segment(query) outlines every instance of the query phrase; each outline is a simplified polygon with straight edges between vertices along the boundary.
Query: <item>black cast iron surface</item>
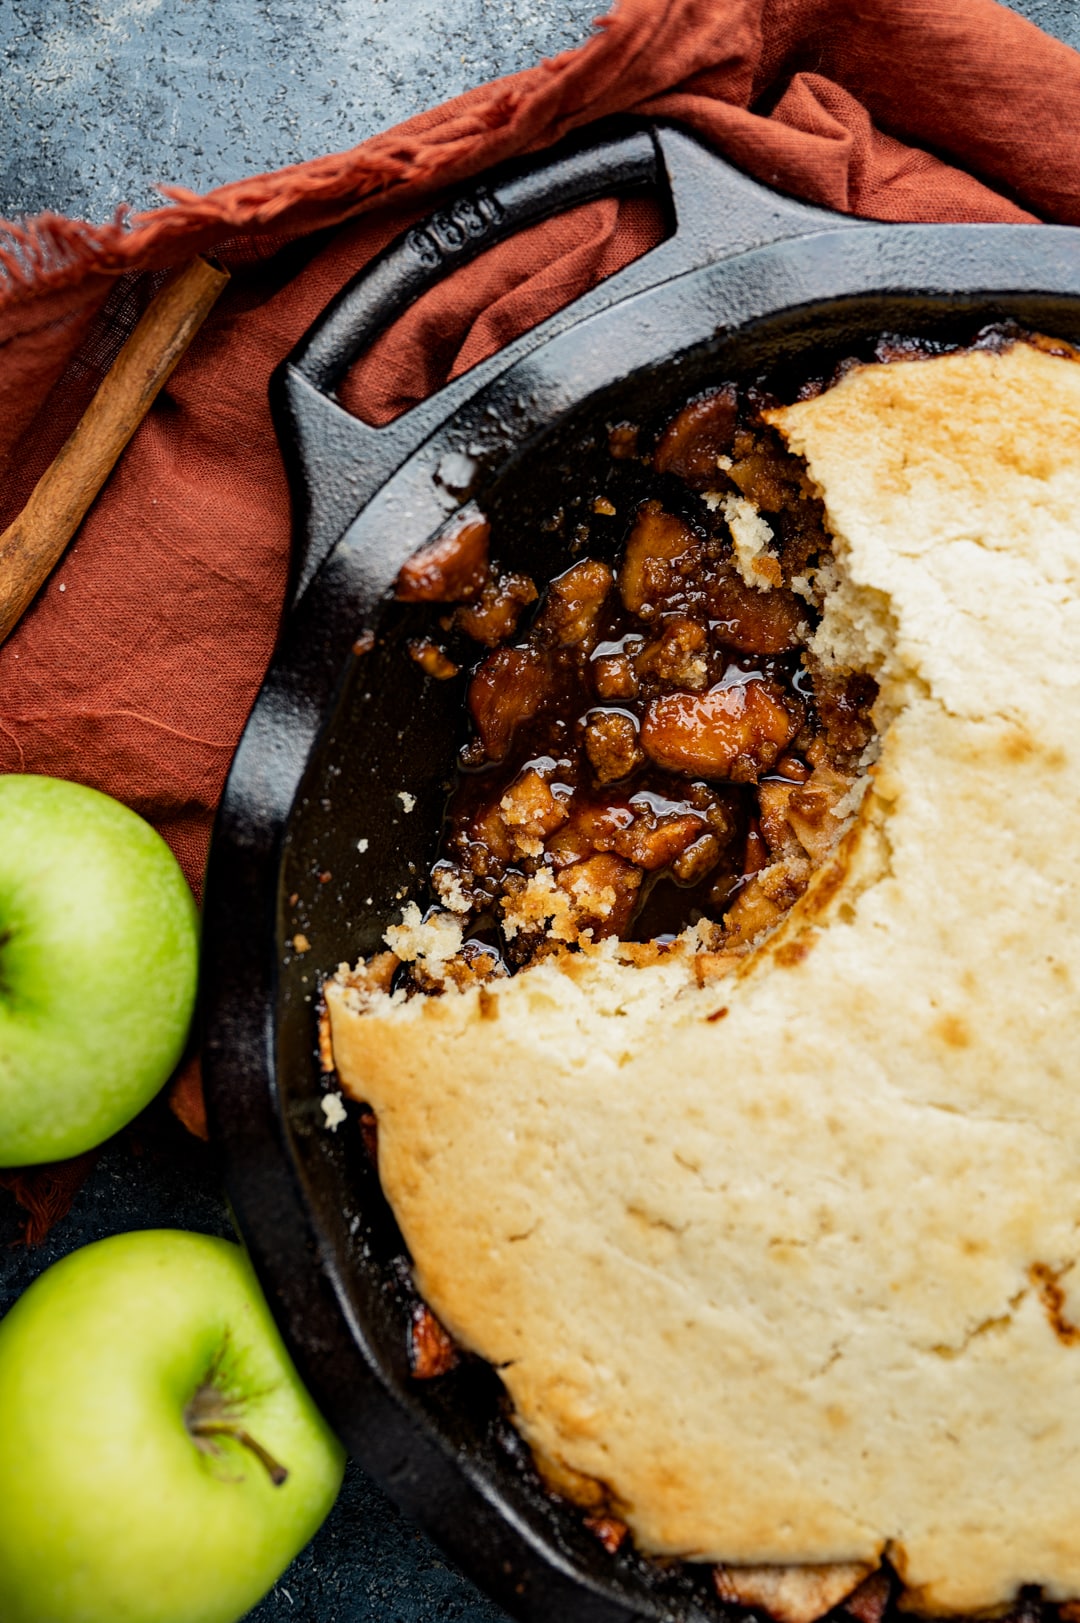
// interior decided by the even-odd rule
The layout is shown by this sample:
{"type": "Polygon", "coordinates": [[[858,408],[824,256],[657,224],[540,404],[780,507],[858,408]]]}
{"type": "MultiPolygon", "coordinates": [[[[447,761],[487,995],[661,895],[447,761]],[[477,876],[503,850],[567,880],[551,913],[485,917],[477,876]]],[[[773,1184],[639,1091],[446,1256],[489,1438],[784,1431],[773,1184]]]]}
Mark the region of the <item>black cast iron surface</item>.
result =
{"type": "MultiPolygon", "coordinates": [[[[199,0],[12,0],[0,5],[0,104],[5,120],[4,156],[0,163],[0,216],[51,208],[103,219],[118,202],[152,203],[151,181],[164,176],[202,189],[244,173],[342,147],[489,74],[508,71],[583,37],[596,6],[578,1],[528,8],[502,0],[447,0],[420,7],[411,0],[216,0],[212,6],[199,0]]],[[[341,1500],[318,1536],[251,1616],[253,1623],[459,1623],[498,1623],[504,1616],[394,1506],[359,1468],[350,1463],[341,1500]]],[[[188,1139],[158,1105],[105,1151],[65,1219],[42,1246],[28,1252],[17,1245],[20,1215],[13,1200],[0,1191],[0,1315],[37,1274],[64,1253],[109,1234],[158,1225],[229,1234],[220,1170],[212,1153],[188,1139]]],[[[1072,0],[1024,0],[1013,7],[1070,43],[1080,45],[1080,7],[1072,0]]]]}

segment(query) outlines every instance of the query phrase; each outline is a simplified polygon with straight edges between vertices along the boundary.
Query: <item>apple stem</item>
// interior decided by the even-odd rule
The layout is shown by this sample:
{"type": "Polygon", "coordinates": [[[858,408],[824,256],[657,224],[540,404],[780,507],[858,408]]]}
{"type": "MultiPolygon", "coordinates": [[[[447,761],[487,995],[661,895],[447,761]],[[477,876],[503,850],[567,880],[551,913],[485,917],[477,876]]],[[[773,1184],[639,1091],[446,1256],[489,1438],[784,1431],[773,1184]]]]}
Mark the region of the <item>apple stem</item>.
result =
{"type": "Polygon", "coordinates": [[[287,1479],[289,1473],[246,1429],[228,1421],[195,1419],[189,1422],[189,1429],[192,1435],[199,1437],[229,1436],[248,1449],[262,1464],[274,1486],[281,1486],[287,1479]]]}

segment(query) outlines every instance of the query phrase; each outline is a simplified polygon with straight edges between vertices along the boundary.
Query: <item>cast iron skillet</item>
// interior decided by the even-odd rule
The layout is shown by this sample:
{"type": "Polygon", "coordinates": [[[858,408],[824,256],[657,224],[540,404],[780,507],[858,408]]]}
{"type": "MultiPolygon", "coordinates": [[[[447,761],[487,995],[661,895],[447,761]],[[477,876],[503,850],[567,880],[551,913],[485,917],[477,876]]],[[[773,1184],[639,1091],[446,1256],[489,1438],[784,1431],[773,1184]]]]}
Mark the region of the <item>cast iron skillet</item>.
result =
{"type": "Polygon", "coordinates": [[[674,129],[622,125],[490,177],[386,250],[326,311],[274,380],[274,408],[292,480],[296,521],[295,574],[279,645],[232,765],[216,826],[207,879],[203,984],[204,1060],[214,1129],[226,1152],[228,1184],[239,1224],[289,1347],[325,1414],[366,1469],[503,1605],[523,1619],[587,1623],[723,1617],[704,1567],[663,1568],[626,1552],[610,1558],[572,1510],[546,1495],[503,1412],[497,1377],[474,1361],[431,1383],[410,1380],[405,1347],[409,1302],[402,1242],[351,1120],[335,1135],[326,1130],[314,1036],[319,974],[374,950],[404,896],[422,900],[460,734],[465,677],[434,683],[402,651],[431,611],[391,600],[398,566],[467,499],[491,518],[493,555],[505,565],[547,579],[600,540],[586,533],[593,495],[613,478],[606,429],[622,419],[650,426],[709,381],[817,369],[837,356],[868,352],[882,331],[966,341],[981,323],[1008,318],[1074,340],[1080,337],[1080,232],[1063,228],[873,225],[808,208],[765,190],[674,129]],[[592,197],[641,190],[661,195],[671,228],[663,245],[388,427],[377,431],[346,415],[332,393],[364,346],[427,285],[512,230],[592,197]]]}

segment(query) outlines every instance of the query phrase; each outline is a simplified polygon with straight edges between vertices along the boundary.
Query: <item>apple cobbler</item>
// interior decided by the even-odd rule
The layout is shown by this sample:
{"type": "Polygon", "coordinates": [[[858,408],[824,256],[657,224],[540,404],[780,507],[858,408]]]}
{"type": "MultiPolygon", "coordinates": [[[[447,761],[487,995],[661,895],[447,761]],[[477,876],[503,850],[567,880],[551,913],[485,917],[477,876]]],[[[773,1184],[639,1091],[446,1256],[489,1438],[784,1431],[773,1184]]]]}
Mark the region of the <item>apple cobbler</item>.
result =
{"type": "Polygon", "coordinates": [[[601,491],[593,504],[613,535],[546,584],[504,571],[490,556],[484,515],[471,510],[401,573],[399,596],[440,605],[412,653],[436,681],[458,670],[464,637],[479,645],[467,692],[471,727],[430,883],[386,929],[386,952],[327,981],[327,1050],[345,1092],[362,1103],[379,1174],[415,1264],[418,1373],[435,1375],[463,1351],[493,1363],[541,1472],[614,1551],[628,1532],[642,1553],[714,1564],[718,1595],[802,1623],[839,1604],[874,1623],[894,1583],[906,1608],[941,1615],[1008,1607],[1025,1584],[1062,1603],[1080,1596],[1080,1388],[1078,1031],[1080,842],[1070,823],[1080,796],[1080,371],[1067,347],[998,335],[954,353],[887,352],[786,404],[726,383],[689,404],[648,443],[619,426],[611,450],[646,459],[650,489],[624,514],[601,491]]]}

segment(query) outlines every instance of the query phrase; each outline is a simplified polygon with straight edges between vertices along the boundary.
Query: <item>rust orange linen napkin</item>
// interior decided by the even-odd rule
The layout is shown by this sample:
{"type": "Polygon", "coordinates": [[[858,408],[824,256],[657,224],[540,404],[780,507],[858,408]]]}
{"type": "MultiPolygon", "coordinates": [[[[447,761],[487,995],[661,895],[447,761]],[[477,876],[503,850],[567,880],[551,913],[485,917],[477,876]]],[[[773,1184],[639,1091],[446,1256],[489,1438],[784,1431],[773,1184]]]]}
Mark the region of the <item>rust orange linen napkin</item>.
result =
{"type": "MultiPolygon", "coordinates": [[[[213,813],[234,747],[272,649],[285,581],[289,533],[288,494],[267,407],[268,377],[337,288],[445,189],[499,160],[547,145],[578,125],[621,111],[680,121],[760,180],[825,207],[886,220],[1080,223],[1080,56],[992,0],[623,0],[582,48],[462,96],[352,150],[225,186],[204,197],[170,187],[171,206],[101,227],[49,216],[0,234],[0,524],[9,522],[79,412],[164,268],[211,251],[233,270],[232,284],[141,428],[53,578],[0,654],[0,770],[50,773],[92,784],[132,805],[162,830],[198,893],[213,813]]],[[[382,423],[650,247],[662,228],[650,202],[596,201],[522,233],[456,272],[417,303],[355,366],[343,397],[351,410],[382,423]]],[[[174,1108],[195,1131],[204,1128],[196,1077],[190,1068],[174,1092],[174,1108]]],[[[56,1170],[13,1181],[32,1213],[46,1187],[51,1216],[59,1206],[56,1170]]]]}

